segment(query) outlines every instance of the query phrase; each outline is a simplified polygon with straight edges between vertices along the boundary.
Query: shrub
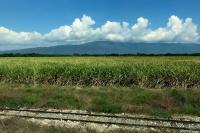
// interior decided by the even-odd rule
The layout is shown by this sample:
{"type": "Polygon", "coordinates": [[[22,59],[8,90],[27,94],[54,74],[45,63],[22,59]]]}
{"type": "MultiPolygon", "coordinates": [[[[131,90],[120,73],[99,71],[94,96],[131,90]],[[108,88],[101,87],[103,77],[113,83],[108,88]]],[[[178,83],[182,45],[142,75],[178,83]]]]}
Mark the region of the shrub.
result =
{"type": "Polygon", "coordinates": [[[97,99],[93,99],[91,110],[97,112],[113,113],[118,113],[122,112],[122,106],[118,103],[110,99],[100,98],[95,98],[97,99]]]}
{"type": "Polygon", "coordinates": [[[166,110],[159,108],[153,108],[149,110],[148,113],[149,114],[153,116],[157,117],[170,118],[171,117],[171,113],[166,110]]]}

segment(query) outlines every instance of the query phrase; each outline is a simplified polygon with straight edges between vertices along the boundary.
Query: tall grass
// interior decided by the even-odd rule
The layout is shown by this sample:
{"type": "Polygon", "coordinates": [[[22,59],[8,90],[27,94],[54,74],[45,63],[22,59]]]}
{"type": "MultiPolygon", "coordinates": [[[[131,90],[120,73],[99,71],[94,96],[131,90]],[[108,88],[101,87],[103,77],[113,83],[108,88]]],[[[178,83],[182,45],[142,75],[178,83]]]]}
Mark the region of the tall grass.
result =
{"type": "Polygon", "coordinates": [[[0,81],[5,82],[28,83],[26,84],[33,83],[53,84],[66,85],[113,85],[130,86],[135,85],[145,87],[157,88],[168,87],[181,87],[185,88],[198,87],[200,86],[200,62],[199,57],[72,57],[44,58],[0,58],[0,81]]]}

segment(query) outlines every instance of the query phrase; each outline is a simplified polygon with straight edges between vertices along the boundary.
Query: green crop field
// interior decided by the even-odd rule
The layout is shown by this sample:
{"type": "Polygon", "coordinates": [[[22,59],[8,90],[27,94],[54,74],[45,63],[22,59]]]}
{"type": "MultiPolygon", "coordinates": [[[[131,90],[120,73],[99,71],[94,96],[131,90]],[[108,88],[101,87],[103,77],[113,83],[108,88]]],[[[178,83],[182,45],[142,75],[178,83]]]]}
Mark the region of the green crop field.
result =
{"type": "Polygon", "coordinates": [[[131,113],[149,114],[164,117],[168,117],[172,114],[187,114],[200,116],[200,81],[200,57],[196,56],[124,56],[81,57],[77,57],[4,57],[0,58],[0,108],[8,107],[13,108],[19,108],[23,107],[32,108],[45,108],[68,109],[77,109],[97,112],[116,113],[120,113],[124,112],[131,113]]]}
{"type": "Polygon", "coordinates": [[[28,83],[37,84],[37,83],[48,84],[71,85],[97,85],[109,86],[113,85],[128,86],[132,86],[134,85],[142,87],[158,88],[171,87],[181,87],[186,88],[199,87],[200,83],[200,57],[56,57],[25,57],[27,58],[21,57],[11,58],[0,58],[0,80],[3,82],[28,83]]]}

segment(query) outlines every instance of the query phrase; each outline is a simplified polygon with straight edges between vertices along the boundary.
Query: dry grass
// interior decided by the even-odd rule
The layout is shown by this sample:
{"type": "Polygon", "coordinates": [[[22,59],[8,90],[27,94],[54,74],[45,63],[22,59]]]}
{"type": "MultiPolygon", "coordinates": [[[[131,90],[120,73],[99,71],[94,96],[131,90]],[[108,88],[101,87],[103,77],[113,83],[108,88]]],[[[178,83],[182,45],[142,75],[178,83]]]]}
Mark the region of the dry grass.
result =
{"type": "MultiPolygon", "coordinates": [[[[13,117],[13,118],[0,119],[0,132],[3,133],[98,133],[99,131],[93,128],[86,127],[82,126],[71,127],[54,125],[41,125],[41,124],[29,121],[25,120],[27,119],[17,118],[13,117]]],[[[163,132],[168,133],[174,133],[178,131],[171,131],[163,129],[161,129],[157,131],[150,129],[143,130],[145,129],[143,129],[140,131],[133,128],[134,129],[118,128],[120,129],[105,130],[100,133],[140,133],[141,131],[145,133],[159,133],[163,132]]]]}

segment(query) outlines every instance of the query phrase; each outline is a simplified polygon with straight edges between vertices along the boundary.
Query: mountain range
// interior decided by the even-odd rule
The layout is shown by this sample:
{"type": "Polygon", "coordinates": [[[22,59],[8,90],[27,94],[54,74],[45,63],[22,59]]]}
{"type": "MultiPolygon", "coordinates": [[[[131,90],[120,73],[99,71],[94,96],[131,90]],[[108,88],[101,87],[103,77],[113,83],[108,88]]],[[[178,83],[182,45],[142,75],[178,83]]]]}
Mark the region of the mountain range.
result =
{"type": "Polygon", "coordinates": [[[200,44],[195,44],[189,43],[191,44],[179,43],[143,43],[121,42],[101,41],[97,41],[95,42],[91,42],[83,44],[75,45],[60,45],[48,47],[41,47],[31,48],[16,50],[5,51],[1,51],[0,54],[6,54],[10,53],[14,54],[18,53],[19,54],[28,54],[33,53],[37,54],[62,55],[84,54],[94,55],[97,54],[138,54],[136,53],[145,54],[164,54],[168,53],[173,54],[183,54],[200,53],[200,44]]]}

